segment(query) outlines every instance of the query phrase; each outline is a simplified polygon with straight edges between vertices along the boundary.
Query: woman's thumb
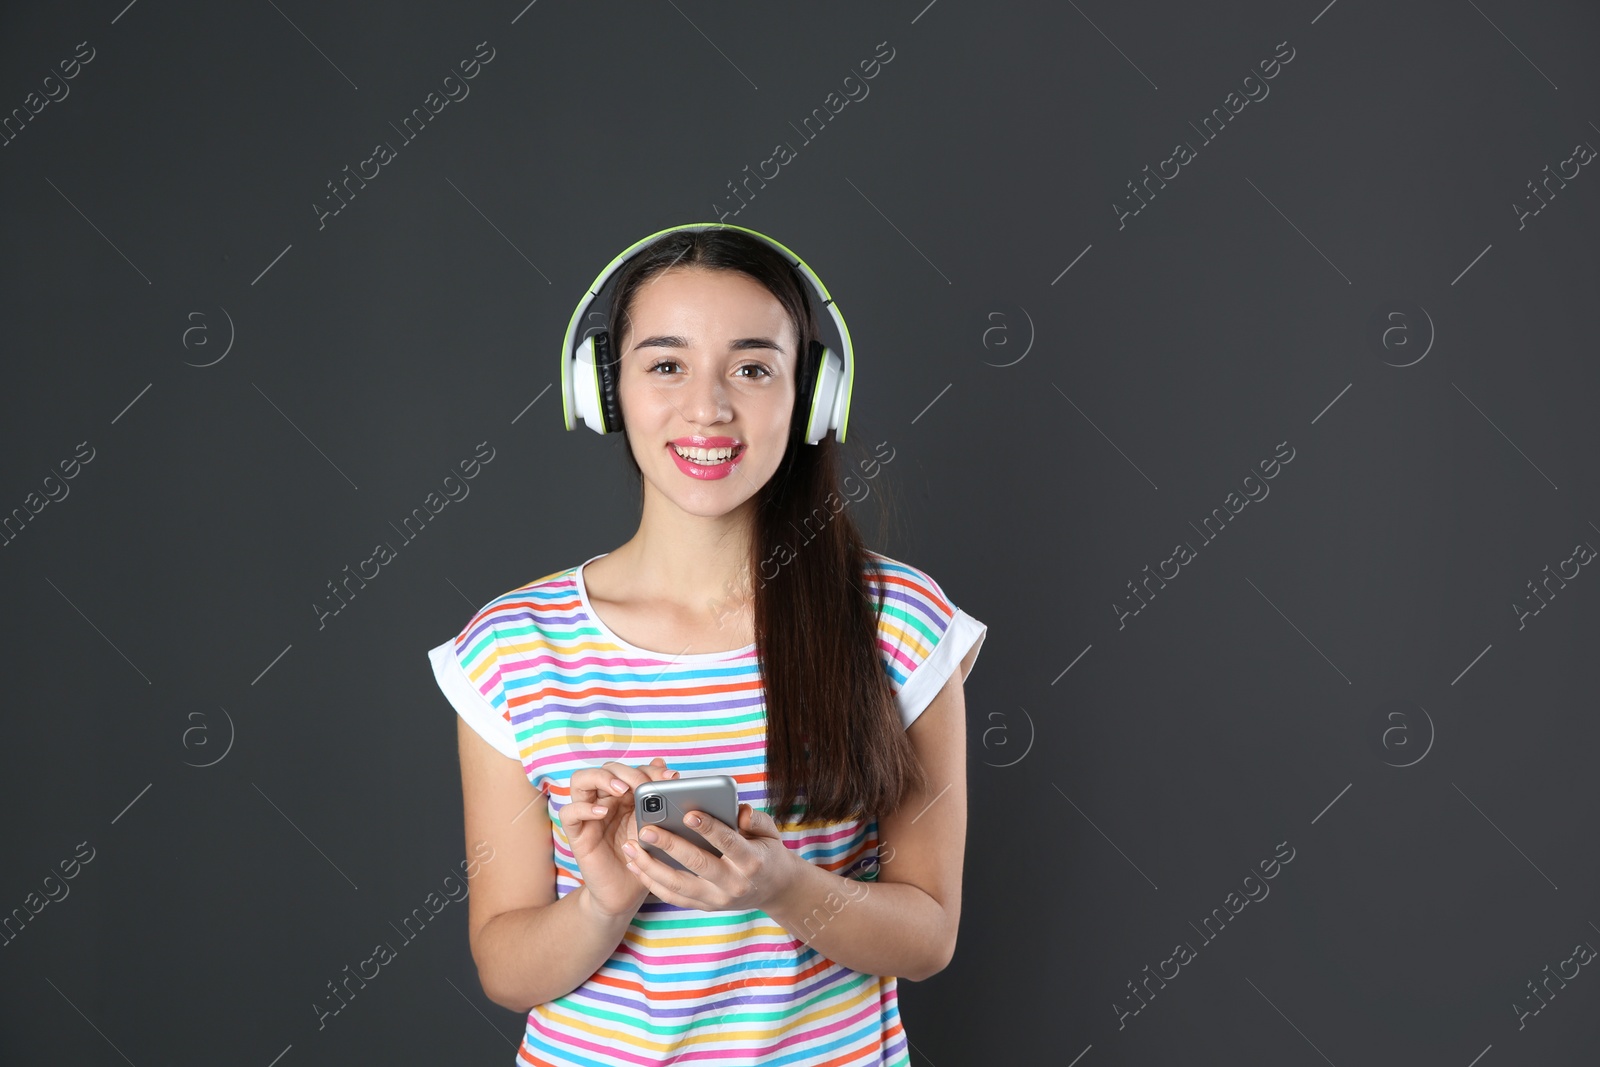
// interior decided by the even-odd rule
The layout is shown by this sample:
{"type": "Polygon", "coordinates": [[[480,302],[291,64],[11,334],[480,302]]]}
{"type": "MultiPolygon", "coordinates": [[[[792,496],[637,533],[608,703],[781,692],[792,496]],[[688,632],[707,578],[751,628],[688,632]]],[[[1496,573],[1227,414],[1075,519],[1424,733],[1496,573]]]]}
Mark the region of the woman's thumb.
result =
{"type": "Polygon", "coordinates": [[[776,837],[781,836],[775,821],[768,812],[758,809],[754,809],[753,805],[745,804],[741,807],[748,809],[748,817],[742,821],[746,830],[753,834],[776,837]]]}

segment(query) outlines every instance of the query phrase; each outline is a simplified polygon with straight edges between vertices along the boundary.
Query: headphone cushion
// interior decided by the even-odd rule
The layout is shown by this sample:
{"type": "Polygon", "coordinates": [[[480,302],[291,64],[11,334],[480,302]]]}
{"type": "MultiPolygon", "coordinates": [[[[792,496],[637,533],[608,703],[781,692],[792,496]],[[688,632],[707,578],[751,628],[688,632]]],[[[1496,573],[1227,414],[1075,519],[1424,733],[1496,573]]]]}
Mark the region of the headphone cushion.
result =
{"type": "Polygon", "coordinates": [[[809,423],[819,368],[824,357],[825,347],[820,341],[813,339],[809,344],[806,356],[798,363],[796,379],[796,422],[805,420],[806,424],[799,426],[797,431],[803,439],[809,438],[809,423]]]}
{"type": "Polygon", "coordinates": [[[592,336],[595,370],[599,385],[599,408],[604,424],[603,433],[615,432],[621,428],[622,417],[617,386],[617,370],[608,331],[599,331],[592,336]]]}

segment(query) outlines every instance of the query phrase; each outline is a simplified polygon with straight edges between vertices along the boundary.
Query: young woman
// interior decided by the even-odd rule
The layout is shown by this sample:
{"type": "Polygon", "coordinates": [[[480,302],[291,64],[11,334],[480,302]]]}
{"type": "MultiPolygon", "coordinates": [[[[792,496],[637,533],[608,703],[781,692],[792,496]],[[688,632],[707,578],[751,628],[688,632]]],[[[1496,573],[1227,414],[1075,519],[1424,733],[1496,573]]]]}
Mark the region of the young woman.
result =
{"type": "MultiPolygon", "coordinates": [[[[457,710],[467,845],[478,859],[469,905],[470,946],[487,997],[528,1017],[517,1062],[537,1066],[688,1064],[909,1065],[895,976],[921,981],[945,968],[956,947],[966,826],[965,712],[962,686],[987,627],[956,607],[927,573],[865,548],[845,501],[863,499],[854,473],[840,479],[836,440],[807,441],[821,344],[800,263],[768,237],[738,227],[695,223],[658,234],[616,270],[608,334],[614,411],[643,491],[639,530],[621,546],[497,596],[430,656],[438,684],[457,710]],[[721,857],[661,830],[653,842],[689,869],[683,872],[643,851],[634,814],[634,787],[667,777],[729,774],[739,786],[737,827],[691,810],[721,857]]],[[[865,479],[877,476],[878,459],[860,462],[865,479]]]]}

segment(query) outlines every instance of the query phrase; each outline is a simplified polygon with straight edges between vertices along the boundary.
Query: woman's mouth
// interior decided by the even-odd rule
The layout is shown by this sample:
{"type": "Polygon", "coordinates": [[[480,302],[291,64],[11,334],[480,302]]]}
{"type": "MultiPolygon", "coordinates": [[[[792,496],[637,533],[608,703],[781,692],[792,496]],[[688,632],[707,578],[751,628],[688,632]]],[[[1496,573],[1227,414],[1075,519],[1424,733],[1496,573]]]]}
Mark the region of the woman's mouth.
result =
{"type": "Polygon", "coordinates": [[[674,461],[680,470],[688,476],[703,480],[715,480],[723,478],[731,473],[742,457],[746,447],[742,443],[719,447],[685,446],[668,442],[667,446],[674,461]]]}

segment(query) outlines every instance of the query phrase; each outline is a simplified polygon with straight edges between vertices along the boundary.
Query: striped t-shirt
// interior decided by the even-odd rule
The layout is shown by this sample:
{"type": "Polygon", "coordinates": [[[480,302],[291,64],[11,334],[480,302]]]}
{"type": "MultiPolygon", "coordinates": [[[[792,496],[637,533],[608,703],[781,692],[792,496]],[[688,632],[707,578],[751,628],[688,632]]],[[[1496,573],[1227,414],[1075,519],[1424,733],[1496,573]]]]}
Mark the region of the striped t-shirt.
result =
{"type": "MultiPolygon", "coordinates": [[[[615,759],[637,767],[659,756],[684,777],[725,773],[737,782],[738,800],[767,811],[765,704],[756,648],[685,655],[644,650],[612,634],[590,605],[582,574],[585,563],[545,576],[490,601],[456,637],[429,652],[436,680],[458,713],[498,751],[521,762],[528,779],[547,796],[558,899],[581,885],[580,871],[559,819],[574,771],[615,759]]],[[[910,1064],[898,1007],[896,977],[861,974],[824,957],[760,910],[708,912],[663,901],[649,893],[613,954],[578,988],[529,1012],[517,1062],[535,1067],[637,1067],[662,1064],[779,1065],[786,1067],[857,1067],[910,1064]]],[[[872,552],[867,593],[880,607],[876,642],[904,724],[910,725],[986,635],[986,626],[955,606],[926,572],[872,552]]],[[[857,881],[877,879],[878,820],[831,823],[778,820],[785,844],[811,863],[857,881]]]]}

